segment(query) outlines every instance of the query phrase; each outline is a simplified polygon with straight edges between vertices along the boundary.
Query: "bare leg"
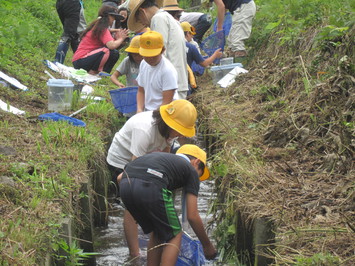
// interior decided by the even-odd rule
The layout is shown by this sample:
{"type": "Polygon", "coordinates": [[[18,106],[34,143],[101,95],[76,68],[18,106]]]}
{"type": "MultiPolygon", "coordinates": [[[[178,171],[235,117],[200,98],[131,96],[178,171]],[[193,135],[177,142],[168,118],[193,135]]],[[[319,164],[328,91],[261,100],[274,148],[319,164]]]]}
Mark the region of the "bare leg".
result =
{"type": "Polygon", "coordinates": [[[131,257],[136,257],[140,255],[139,245],[138,236],[138,226],[136,222],[132,216],[129,212],[130,211],[125,210],[124,213],[124,228],[125,236],[131,257]]]}
{"type": "Polygon", "coordinates": [[[160,265],[162,250],[163,252],[163,247],[158,247],[161,243],[159,240],[154,237],[154,233],[152,233],[151,232],[150,237],[148,244],[147,262],[147,266],[153,266],[160,265]]]}
{"type": "Polygon", "coordinates": [[[170,240],[164,247],[161,257],[161,265],[168,266],[174,266],[176,263],[178,256],[179,253],[182,236],[182,232],[180,232],[180,233],[170,240]]]}

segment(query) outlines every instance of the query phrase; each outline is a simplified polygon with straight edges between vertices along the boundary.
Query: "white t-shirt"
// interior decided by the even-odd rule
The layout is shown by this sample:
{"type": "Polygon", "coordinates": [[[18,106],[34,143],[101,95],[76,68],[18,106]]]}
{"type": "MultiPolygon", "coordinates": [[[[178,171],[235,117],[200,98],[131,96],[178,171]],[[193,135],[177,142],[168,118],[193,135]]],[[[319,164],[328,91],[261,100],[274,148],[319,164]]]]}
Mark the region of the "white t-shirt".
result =
{"type": "Polygon", "coordinates": [[[115,135],[108,151],[107,159],[107,163],[117,168],[123,169],[126,164],[131,161],[133,155],[137,157],[156,151],[162,151],[169,145],[166,139],[161,136],[156,125],[153,125],[154,120],[152,116],[153,111],[145,111],[137,114],[131,117],[115,135]]]}
{"type": "Polygon", "coordinates": [[[151,30],[159,32],[163,35],[164,43],[166,50],[165,54],[166,56],[174,66],[178,74],[178,91],[188,91],[188,81],[187,66],[186,51],[185,38],[184,33],[181,27],[179,22],[172,17],[169,13],[161,9],[152,17],[150,26],[151,30]]]}
{"type": "MultiPolygon", "coordinates": [[[[145,110],[156,110],[162,105],[163,95],[162,96],[163,91],[172,90],[176,90],[178,86],[177,81],[177,71],[169,60],[162,55],[162,59],[157,66],[153,66],[149,65],[145,60],[142,60],[139,70],[139,74],[137,78],[137,82],[139,86],[143,87],[145,92],[145,105],[144,103],[145,110]]],[[[175,96],[173,100],[177,99],[175,94],[175,96]]]]}
{"type": "Polygon", "coordinates": [[[115,69],[122,75],[126,75],[126,86],[138,86],[137,79],[136,81],[139,71],[139,64],[133,61],[133,62],[130,60],[128,56],[119,64],[119,66],[115,69]]]}

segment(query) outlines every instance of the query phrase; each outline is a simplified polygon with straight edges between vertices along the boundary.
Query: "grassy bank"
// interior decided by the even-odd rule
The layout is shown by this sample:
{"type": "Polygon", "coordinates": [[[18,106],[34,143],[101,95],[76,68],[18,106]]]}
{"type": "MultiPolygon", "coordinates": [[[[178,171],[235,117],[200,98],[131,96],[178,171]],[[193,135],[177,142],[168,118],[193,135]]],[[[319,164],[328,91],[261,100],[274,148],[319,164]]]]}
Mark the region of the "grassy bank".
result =
{"type": "Polygon", "coordinates": [[[214,205],[217,223],[216,235],[222,260],[249,264],[253,254],[236,254],[235,246],[240,245],[235,237],[238,213],[242,213],[243,219],[251,227],[254,219],[264,217],[273,223],[276,236],[275,242],[265,246],[264,255],[275,259],[275,264],[314,265],[354,265],[354,211],[353,207],[354,191],[354,139],[355,135],[354,118],[354,7],[352,1],[334,1],[327,3],[323,1],[261,1],[256,1],[258,8],[252,35],[247,43],[251,50],[248,66],[249,73],[238,77],[235,84],[224,90],[205,84],[195,97],[194,102],[198,104],[208,133],[218,140],[209,147],[214,151],[212,167],[217,175],[216,182],[219,196],[214,205]]]}
{"type": "MultiPolygon", "coordinates": [[[[215,231],[221,260],[225,262],[248,264],[248,255],[239,258],[235,252],[236,212],[242,212],[246,221],[265,216],[275,224],[276,242],[267,255],[275,258],[275,264],[318,265],[354,265],[354,259],[354,155],[354,10],[353,1],[333,1],[259,0],[251,38],[247,42],[250,52],[247,69],[249,73],[237,78],[237,83],[226,89],[217,88],[206,75],[199,79],[200,89],[191,99],[199,107],[199,118],[209,135],[218,141],[211,143],[213,151],[211,168],[216,180],[218,196],[212,207],[218,226],[215,231]]],[[[47,79],[42,59],[53,59],[62,28],[55,10],[55,1],[3,0],[0,4],[0,14],[3,19],[0,25],[0,70],[16,78],[30,89],[25,92],[9,87],[0,86],[0,99],[27,112],[23,117],[0,111],[0,215],[0,265],[42,265],[44,256],[63,245],[58,234],[62,218],[71,217],[78,220],[79,185],[96,169],[92,166],[104,167],[106,149],[111,136],[123,122],[109,100],[108,90],[115,87],[105,78],[94,85],[95,95],[108,99],[94,104],[92,100],[82,100],[75,105],[76,109],[63,113],[68,114],[90,103],[86,110],[75,117],[86,122],[86,128],[73,127],[63,123],[41,123],[35,117],[47,112],[47,79]]],[[[88,22],[95,19],[101,0],[86,0],[85,16],[88,22]]],[[[80,249],[64,247],[68,252],[68,261],[75,262],[80,256],[80,249]]],[[[70,65],[71,54],[69,52],[65,64],[70,65]]]]}
{"type": "MultiPolygon", "coordinates": [[[[0,27],[0,70],[15,78],[28,87],[28,91],[23,91],[10,87],[0,86],[0,99],[26,112],[25,116],[17,116],[6,112],[0,111],[0,178],[0,212],[2,218],[0,222],[0,265],[43,265],[46,254],[54,254],[60,247],[66,251],[67,263],[74,265],[84,255],[79,247],[80,240],[74,241],[73,246],[66,246],[61,240],[60,229],[62,219],[70,217],[78,225],[75,229],[80,232],[80,214],[79,201],[82,196],[79,191],[81,185],[96,171],[97,167],[105,169],[105,156],[109,139],[123,121],[109,100],[95,102],[91,99],[77,101],[71,110],[61,113],[68,115],[82,107],[88,105],[84,112],[79,113],[76,117],[86,122],[86,128],[75,127],[63,122],[40,122],[36,117],[47,112],[47,81],[49,77],[43,72],[47,69],[41,62],[46,59],[52,60],[62,31],[62,27],[55,9],[55,1],[44,0],[39,2],[33,1],[0,1],[0,13],[2,20],[0,27]]],[[[85,14],[88,23],[95,18],[102,1],[87,0],[85,14]]],[[[94,95],[109,98],[108,91],[110,82],[106,79],[98,82],[94,87],[94,95]]],[[[68,52],[66,64],[70,66],[72,52],[68,52]]],[[[51,73],[57,78],[62,78],[56,73],[51,73]]],[[[102,180],[108,178],[103,175],[102,180]]]]}

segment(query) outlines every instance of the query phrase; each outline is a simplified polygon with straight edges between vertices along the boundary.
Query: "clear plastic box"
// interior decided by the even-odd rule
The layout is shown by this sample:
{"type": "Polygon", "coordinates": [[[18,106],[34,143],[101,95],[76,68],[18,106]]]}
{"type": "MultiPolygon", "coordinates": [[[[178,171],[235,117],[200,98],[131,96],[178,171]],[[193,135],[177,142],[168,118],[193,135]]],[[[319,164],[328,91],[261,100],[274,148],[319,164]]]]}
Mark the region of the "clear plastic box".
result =
{"type": "Polygon", "coordinates": [[[237,66],[242,67],[244,66],[240,63],[233,63],[233,64],[217,66],[213,66],[210,68],[211,74],[212,72],[213,83],[216,84],[218,84],[216,83],[233,69],[237,66]]]}
{"type": "Polygon", "coordinates": [[[53,111],[59,111],[70,110],[71,108],[74,84],[71,80],[61,79],[49,79],[47,83],[48,89],[48,110],[53,111]]]}

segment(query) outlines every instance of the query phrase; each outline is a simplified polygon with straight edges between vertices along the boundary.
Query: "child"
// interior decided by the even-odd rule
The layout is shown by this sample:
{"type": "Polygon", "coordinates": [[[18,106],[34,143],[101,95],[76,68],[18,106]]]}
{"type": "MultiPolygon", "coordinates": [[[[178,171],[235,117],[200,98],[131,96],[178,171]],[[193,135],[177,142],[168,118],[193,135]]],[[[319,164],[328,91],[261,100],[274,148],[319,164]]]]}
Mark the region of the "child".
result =
{"type": "Polygon", "coordinates": [[[223,53],[220,48],[215,51],[211,56],[205,59],[202,56],[193,43],[192,45],[191,42],[193,38],[193,37],[196,33],[194,27],[191,26],[189,22],[183,22],[182,21],[181,26],[184,32],[186,40],[187,52],[187,61],[189,66],[192,67],[192,62],[196,62],[196,64],[198,64],[203,67],[206,67],[212,64],[214,60],[222,57],[223,53]]]}
{"type": "Polygon", "coordinates": [[[214,246],[211,242],[205,230],[200,216],[198,210],[197,200],[200,184],[200,180],[206,180],[209,176],[209,172],[206,165],[206,153],[195,145],[183,145],[179,149],[176,154],[157,152],[150,153],[136,159],[126,164],[123,174],[118,177],[118,181],[120,185],[121,198],[124,203],[126,208],[140,225],[146,234],[150,233],[150,239],[148,244],[147,261],[147,265],[155,265],[174,266],[176,263],[182,236],[182,229],[176,212],[173,203],[173,191],[183,187],[186,193],[187,218],[192,228],[201,242],[206,259],[212,259],[216,257],[217,252],[214,246]]]}
{"type": "MultiPolygon", "coordinates": [[[[156,151],[170,151],[171,141],[178,136],[193,137],[196,132],[195,125],[197,117],[197,112],[195,106],[190,102],[186,100],[177,100],[162,106],[157,110],[138,113],[128,120],[123,126],[115,135],[113,139],[107,155],[107,162],[113,173],[114,181],[117,180],[118,175],[123,172],[125,165],[131,161],[144,155],[156,151]]],[[[129,249],[130,255],[133,257],[139,256],[138,228],[133,218],[127,210],[124,214],[124,227],[125,235],[129,249]]]]}
{"type": "Polygon", "coordinates": [[[139,53],[144,59],[141,63],[137,80],[138,84],[137,103],[137,113],[149,110],[156,110],[162,105],[170,103],[174,99],[174,94],[178,87],[177,75],[178,75],[176,70],[172,64],[163,54],[165,50],[162,33],[154,31],[148,31],[141,35],[139,53]]]}
{"type": "Polygon", "coordinates": [[[128,52],[128,57],[125,58],[116,69],[110,78],[112,82],[121,88],[125,87],[138,86],[136,79],[138,75],[139,69],[140,64],[143,58],[139,53],[139,48],[140,36],[138,35],[134,37],[133,37],[128,48],[125,49],[126,52],[128,52]],[[124,75],[126,75],[126,86],[119,81],[118,77],[124,75]]]}

